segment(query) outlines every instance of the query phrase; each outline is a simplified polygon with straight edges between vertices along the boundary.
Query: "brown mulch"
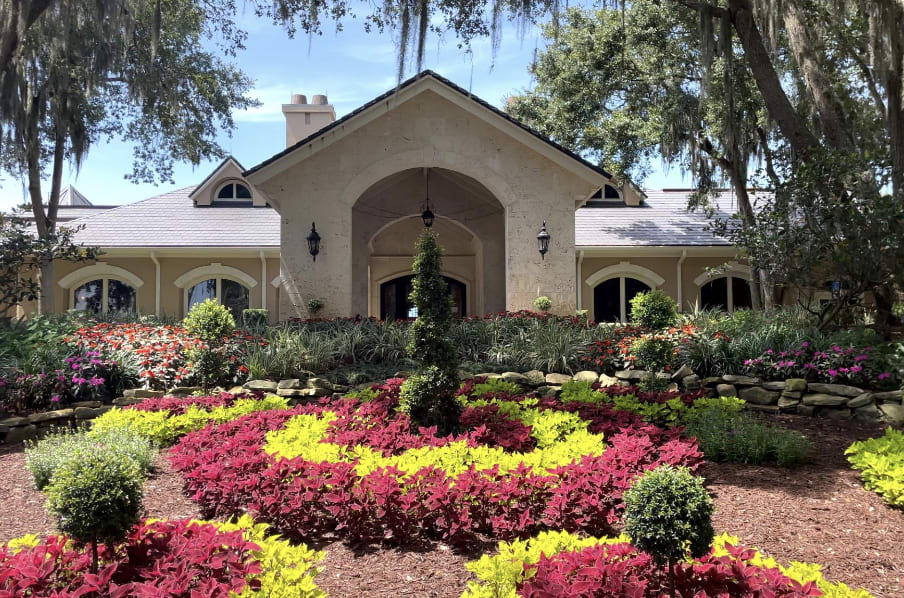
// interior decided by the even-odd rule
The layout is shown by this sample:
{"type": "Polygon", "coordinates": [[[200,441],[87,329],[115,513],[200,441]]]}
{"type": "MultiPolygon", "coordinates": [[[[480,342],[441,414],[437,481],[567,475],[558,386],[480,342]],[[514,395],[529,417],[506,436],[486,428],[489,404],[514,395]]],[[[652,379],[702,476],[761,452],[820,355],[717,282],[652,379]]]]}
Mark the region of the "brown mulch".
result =
{"type": "MultiPolygon", "coordinates": [[[[879,598],[904,597],[904,512],[887,507],[878,495],[863,488],[857,472],[850,469],[842,453],[853,441],[880,435],[883,427],[875,424],[784,416],[770,420],[805,433],[814,444],[814,463],[796,469],[708,463],[701,469],[716,502],[715,529],[737,535],[747,546],[755,546],[785,565],[793,560],[822,563],[826,578],[866,589],[879,598]]],[[[331,598],[393,598],[397,597],[458,598],[471,578],[463,566],[484,548],[475,546],[467,555],[441,544],[399,548],[364,546],[355,548],[336,540],[316,547],[326,552],[318,582],[331,598]]],[[[29,533],[52,533],[53,521],[46,515],[43,496],[32,488],[21,446],[0,446],[0,542],[29,533]]],[[[181,480],[162,453],[157,462],[157,472],[147,481],[145,501],[148,516],[173,518],[199,516],[195,505],[181,494],[181,480]]]]}

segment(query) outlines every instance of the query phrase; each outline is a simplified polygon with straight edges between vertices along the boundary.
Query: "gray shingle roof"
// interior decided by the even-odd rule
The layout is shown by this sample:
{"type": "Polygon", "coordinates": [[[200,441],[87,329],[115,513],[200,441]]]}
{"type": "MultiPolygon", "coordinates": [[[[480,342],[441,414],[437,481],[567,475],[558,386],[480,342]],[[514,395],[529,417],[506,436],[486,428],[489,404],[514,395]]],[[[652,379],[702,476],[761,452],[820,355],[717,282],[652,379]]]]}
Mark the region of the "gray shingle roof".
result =
{"type": "MultiPolygon", "coordinates": [[[[652,190],[646,189],[647,198],[641,206],[629,207],[621,203],[599,207],[584,207],[576,211],[576,246],[676,246],[729,245],[727,240],[715,237],[705,227],[709,220],[702,211],[688,212],[686,206],[691,190],[652,190]]],[[[716,201],[718,206],[717,215],[726,217],[736,212],[737,204],[732,191],[722,191],[716,201]]]]}
{"type": "Polygon", "coordinates": [[[90,246],[109,247],[280,247],[280,220],[276,211],[269,207],[237,207],[229,206],[197,207],[189,197],[193,186],[173,191],[137,202],[110,209],[98,214],[72,221],[71,224],[85,226],[74,236],[76,241],[90,246]]]}

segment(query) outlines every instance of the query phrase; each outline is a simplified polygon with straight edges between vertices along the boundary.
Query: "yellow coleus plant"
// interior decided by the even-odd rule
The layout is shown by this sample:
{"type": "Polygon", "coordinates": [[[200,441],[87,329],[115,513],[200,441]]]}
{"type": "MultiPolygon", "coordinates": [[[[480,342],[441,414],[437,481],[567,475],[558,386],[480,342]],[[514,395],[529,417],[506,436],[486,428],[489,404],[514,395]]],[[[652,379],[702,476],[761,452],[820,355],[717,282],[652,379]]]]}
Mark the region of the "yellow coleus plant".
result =
{"type": "Polygon", "coordinates": [[[853,443],[845,452],[853,468],[861,471],[861,476],[866,487],[880,494],[889,504],[904,508],[904,433],[889,427],[883,436],[853,443]]]}

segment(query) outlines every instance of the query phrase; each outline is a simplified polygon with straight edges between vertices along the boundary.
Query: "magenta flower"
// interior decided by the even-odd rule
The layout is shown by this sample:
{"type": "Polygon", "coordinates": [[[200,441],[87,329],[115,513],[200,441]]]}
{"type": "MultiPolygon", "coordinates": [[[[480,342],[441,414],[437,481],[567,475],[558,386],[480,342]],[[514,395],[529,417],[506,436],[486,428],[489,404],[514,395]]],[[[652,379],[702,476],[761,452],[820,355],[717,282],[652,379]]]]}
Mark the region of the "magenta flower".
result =
{"type": "Polygon", "coordinates": [[[838,371],[834,369],[829,369],[828,372],[831,377],[837,377],[838,375],[838,371]]]}
{"type": "Polygon", "coordinates": [[[51,399],[52,402],[57,403],[61,400],[60,399],[59,395],[53,395],[51,399]]]}
{"type": "Polygon", "coordinates": [[[888,372],[882,372],[884,373],[880,373],[878,377],[879,380],[883,380],[889,378],[890,378],[891,374],[888,372]]]}

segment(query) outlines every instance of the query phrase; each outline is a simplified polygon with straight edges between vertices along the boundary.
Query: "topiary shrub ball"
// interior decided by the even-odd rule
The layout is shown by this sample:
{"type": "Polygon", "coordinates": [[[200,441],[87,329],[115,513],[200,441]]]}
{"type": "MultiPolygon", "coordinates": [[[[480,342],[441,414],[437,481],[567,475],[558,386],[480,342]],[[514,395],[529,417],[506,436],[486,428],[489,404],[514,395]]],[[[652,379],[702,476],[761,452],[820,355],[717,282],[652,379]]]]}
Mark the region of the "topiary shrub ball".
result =
{"type": "Polygon", "coordinates": [[[711,518],[714,509],[711,499],[702,482],[702,478],[695,476],[686,468],[676,468],[666,465],[646,473],[626,491],[623,498],[626,506],[624,518],[624,531],[631,539],[633,545],[649,554],[657,565],[661,567],[685,558],[689,554],[695,558],[703,556],[710,550],[714,536],[711,518]]]}
{"type": "Polygon", "coordinates": [[[539,310],[545,312],[550,310],[552,306],[552,300],[547,296],[538,296],[534,301],[534,306],[539,310]]]}
{"type": "Polygon", "coordinates": [[[419,425],[423,424],[436,425],[441,433],[448,433],[454,430],[457,425],[461,407],[455,397],[455,391],[458,387],[458,380],[456,374],[448,370],[434,366],[427,366],[408,378],[401,387],[399,409],[410,417],[412,421],[419,425]]]}
{"type": "Polygon", "coordinates": [[[676,302],[667,294],[660,290],[653,290],[639,293],[631,299],[631,318],[633,323],[648,329],[661,329],[674,325],[678,319],[676,302]]]}
{"type": "Polygon", "coordinates": [[[230,310],[215,300],[207,299],[205,301],[194,304],[183,322],[184,327],[189,334],[196,336],[200,339],[209,343],[217,343],[221,342],[232,334],[235,328],[235,320],[230,310]]]}

